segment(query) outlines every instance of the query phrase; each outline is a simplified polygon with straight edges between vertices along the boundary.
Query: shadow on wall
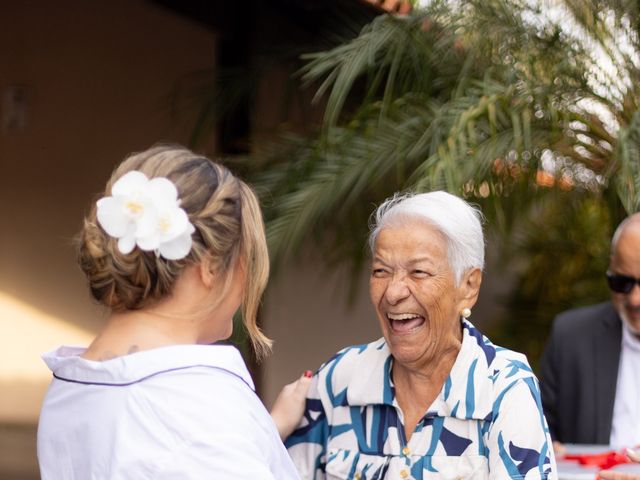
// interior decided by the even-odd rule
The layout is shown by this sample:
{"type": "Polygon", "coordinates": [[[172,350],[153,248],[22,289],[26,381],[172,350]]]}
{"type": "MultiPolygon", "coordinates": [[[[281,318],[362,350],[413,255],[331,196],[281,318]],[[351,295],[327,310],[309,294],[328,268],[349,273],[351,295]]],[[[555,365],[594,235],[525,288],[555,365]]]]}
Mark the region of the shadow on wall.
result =
{"type": "Polygon", "coordinates": [[[36,455],[36,425],[28,425],[5,424],[0,423],[0,478],[10,480],[39,480],[40,478],[36,455]]]}
{"type": "Polygon", "coordinates": [[[60,344],[88,345],[92,337],[92,333],[47,314],[7,294],[0,292],[0,349],[3,353],[3,360],[0,364],[0,442],[0,478],[16,480],[39,479],[39,474],[36,455],[36,424],[41,403],[52,375],[40,357],[40,353],[51,350],[60,344]]]}
{"type": "Polygon", "coordinates": [[[61,344],[88,345],[94,336],[92,332],[85,330],[46,313],[0,291],[0,349],[3,353],[3,360],[0,365],[0,423],[19,424],[32,424],[36,422],[43,397],[51,378],[50,372],[40,357],[43,352],[51,350],[61,344]]]}

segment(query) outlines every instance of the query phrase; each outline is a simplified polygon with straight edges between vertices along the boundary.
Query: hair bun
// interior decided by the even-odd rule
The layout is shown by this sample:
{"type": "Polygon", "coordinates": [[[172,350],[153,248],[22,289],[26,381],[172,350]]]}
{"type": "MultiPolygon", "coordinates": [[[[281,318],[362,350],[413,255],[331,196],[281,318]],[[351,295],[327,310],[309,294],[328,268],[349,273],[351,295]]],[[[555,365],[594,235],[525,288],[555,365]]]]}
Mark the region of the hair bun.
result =
{"type": "Polygon", "coordinates": [[[258,202],[252,190],[223,166],[179,146],[158,146],[128,157],[114,171],[101,198],[112,195],[112,187],[126,174],[133,171],[141,172],[151,182],[161,176],[175,186],[181,209],[188,219],[190,246],[185,255],[166,255],[158,248],[159,257],[154,250],[144,251],[138,243],[131,249],[118,247],[118,236],[121,232],[121,225],[114,230],[118,235],[111,236],[98,224],[96,205],[90,212],[79,235],[78,256],[79,263],[87,278],[92,295],[100,303],[115,311],[142,309],[170,295],[177,279],[186,266],[208,260],[226,285],[241,264],[245,273],[244,297],[242,303],[244,323],[259,358],[267,352],[271,342],[260,330],[256,323],[257,309],[268,278],[269,264],[264,227],[258,202]]]}

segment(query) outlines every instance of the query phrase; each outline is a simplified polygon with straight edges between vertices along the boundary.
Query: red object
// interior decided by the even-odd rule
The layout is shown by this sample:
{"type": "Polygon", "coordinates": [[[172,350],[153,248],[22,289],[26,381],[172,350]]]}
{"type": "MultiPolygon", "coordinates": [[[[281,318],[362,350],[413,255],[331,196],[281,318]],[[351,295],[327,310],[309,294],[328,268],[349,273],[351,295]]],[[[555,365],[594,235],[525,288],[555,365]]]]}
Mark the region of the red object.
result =
{"type": "Polygon", "coordinates": [[[314,373],[310,370],[306,370],[304,373],[304,377],[309,378],[311,378],[313,374],[314,373]]]}
{"type": "Polygon", "coordinates": [[[598,454],[568,455],[563,456],[565,460],[576,461],[581,465],[596,467],[602,470],[608,469],[620,464],[630,463],[630,461],[624,452],[611,451],[598,454]]]}

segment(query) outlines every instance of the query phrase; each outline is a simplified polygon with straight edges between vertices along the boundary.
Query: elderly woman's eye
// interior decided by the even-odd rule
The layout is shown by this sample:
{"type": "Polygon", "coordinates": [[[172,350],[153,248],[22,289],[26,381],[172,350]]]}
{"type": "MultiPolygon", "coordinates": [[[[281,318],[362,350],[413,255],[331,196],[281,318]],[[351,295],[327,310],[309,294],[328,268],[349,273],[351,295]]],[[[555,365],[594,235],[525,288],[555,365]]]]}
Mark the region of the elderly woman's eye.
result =
{"type": "Polygon", "coordinates": [[[423,270],[422,270],[417,269],[412,272],[414,276],[422,278],[425,277],[429,276],[429,273],[423,270]]]}
{"type": "Polygon", "coordinates": [[[376,277],[380,277],[386,274],[386,270],[382,268],[376,268],[372,269],[372,276],[376,277]]]}

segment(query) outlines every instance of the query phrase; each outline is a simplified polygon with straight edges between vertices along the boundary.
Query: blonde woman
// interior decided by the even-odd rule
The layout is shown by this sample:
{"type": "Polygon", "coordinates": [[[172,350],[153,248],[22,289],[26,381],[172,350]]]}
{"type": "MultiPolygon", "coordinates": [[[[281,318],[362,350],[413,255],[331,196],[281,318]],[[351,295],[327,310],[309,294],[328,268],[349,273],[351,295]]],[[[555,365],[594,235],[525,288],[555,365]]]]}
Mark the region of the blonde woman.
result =
{"type": "Polygon", "coordinates": [[[43,404],[38,431],[38,454],[42,478],[47,479],[298,479],[298,475],[281,442],[274,423],[253,390],[253,382],[236,348],[212,344],[231,335],[233,314],[242,306],[243,320],[258,356],[270,351],[270,342],[256,325],[256,311],[268,278],[268,261],[263,224],[257,200],[250,188],[220,165],[180,147],[161,146],[130,156],[115,170],[101,199],[94,205],[84,223],[79,242],[79,260],[94,298],[111,311],[103,329],[88,348],[62,347],[43,356],[54,377],[43,404]]]}

